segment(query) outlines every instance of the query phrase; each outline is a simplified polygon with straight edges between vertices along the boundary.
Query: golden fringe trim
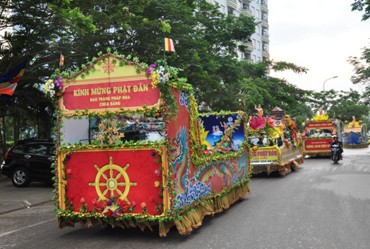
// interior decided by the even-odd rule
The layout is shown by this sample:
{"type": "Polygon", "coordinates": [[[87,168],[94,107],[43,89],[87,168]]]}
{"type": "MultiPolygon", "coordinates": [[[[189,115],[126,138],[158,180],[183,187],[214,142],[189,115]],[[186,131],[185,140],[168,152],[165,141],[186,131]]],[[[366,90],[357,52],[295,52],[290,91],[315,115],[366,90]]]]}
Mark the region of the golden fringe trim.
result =
{"type": "Polygon", "coordinates": [[[299,169],[304,162],[304,158],[303,157],[299,157],[299,158],[294,159],[284,164],[273,164],[271,165],[254,167],[253,170],[253,174],[256,175],[265,172],[269,175],[270,174],[273,172],[277,172],[280,174],[278,175],[284,176],[290,173],[295,170],[299,169]]]}
{"type": "Polygon", "coordinates": [[[65,219],[62,217],[58,217],[59,228],[70,226],[74,227],[75,223],[80,223],[82,227],[85,226],[92,228],[94,224],[98,223],[104,228],[110,225],[112,228],[119,227],[124,229],[127,228],[139,228],[142,232],[147,228],[151,231],[153,231],[153,226],[159,225],[159,237],[165,237],[173,226],[175,226],[181,235],[186,235],[202,225],[202,222],[205,216],[219,213],[228,208],[238,200],[250,193],[249,183],[245,182],[239,186],[232,188],[224,195],[215,196],[201,203],[182,215],[174,217],[173,221],[160,221],[156,222],[142,221],[137,221],[133,219],[128,219],[121,221],[96,219],[88,218],[86,220],[80,219],[65,219]]]}
{"type": "MultiPolygon", "coordinates": [[[[184,215],[182,219],[176,219],[175,224],[178,231],[181,235],[185,235],[189,233],[194,229],[202,225],[202,221],[206,215],[214,215],[215,213],[219,213],[228,208],[234,203],[245,196],[250,193],[249,183],[247,183],[240,186],[236,187],[229,191],[226,195],[222,196],[216,196],[204,205],[200,205],[196,207],[191,211],[185,215],[184,215]]],[[[164,233],[160,233],[160,236],[163,236],[164,233]]]]}

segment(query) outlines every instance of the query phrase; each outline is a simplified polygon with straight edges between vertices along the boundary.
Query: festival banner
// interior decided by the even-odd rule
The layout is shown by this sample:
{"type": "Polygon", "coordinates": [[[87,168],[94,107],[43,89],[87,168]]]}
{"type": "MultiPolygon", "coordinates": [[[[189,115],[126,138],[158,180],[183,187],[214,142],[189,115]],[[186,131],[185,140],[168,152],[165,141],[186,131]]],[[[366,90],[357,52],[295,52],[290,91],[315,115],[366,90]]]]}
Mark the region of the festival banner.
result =
{"type": "Polygon", "coordinates": [[[277,163],[279,163],[279,156],[278,152],[276,148],[259,148],[255,151],[252,150],[251,155],[251,164],[254,165],[267,165],[277,163]]]}
{"type": "Polygon", "coordinates": [[[110,111],[119,110],[120,108],[131,109],[135,109],[143,106],[152,107],[159,105],[160,92],[158,88],[152,88],[152,79],[144,79],[140,80],[122,81],[85,84],[66,84],[63,95],[62,106],[63,112],[72,112],[77,110],[102,111],[110,111]]]}
{"type": "Polygon", "coordinates": [[[304,140],[304,145],[305,151],[330,151],[330,144],[332,141],[332,139],[330,138],[322,138],[318,139],[310,139],[304,140]]]}
{"type": "Polygon", "coordinates": [[[306,128],[313,129],[332,129],[334,127],[333,122],[334,121],[317,121],[315,122],[311,122],[307,123],[306,128]]]}
{"type": "Polygon", "coordinates": [[[301,156],[301,153],[299,148],[291,147],[288,149],[283,149],[281,153],[282,157],[282,163],[285,163],[295,159],[301,156]]]}

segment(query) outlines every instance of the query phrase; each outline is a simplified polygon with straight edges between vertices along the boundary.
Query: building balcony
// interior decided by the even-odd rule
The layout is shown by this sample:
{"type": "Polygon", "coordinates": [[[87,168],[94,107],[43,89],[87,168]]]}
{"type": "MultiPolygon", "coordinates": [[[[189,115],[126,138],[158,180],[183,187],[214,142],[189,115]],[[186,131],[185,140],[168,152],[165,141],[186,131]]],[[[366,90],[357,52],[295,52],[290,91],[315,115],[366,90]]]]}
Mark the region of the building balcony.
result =
{"type": "Polygon", "coordinates": [[[227,0],[227,6],[234,9],[235,10],[239,9],[238,8],[237,0],[227,0]]]}
{"type": "Polygon", "coordinates": [[[264,13],[268,13],[268,7],[266,3],[262,3],[261,6],[261,11],[266,12],[264,13]]]}
{"type": "Polygon", "coordinates": [[[264,34],[260,36],[262,37],[261,38],[264,43],[269,43],[269,35],[268,34],[264,34]]]}
{"type": "Polygon", "coordinates": [[[240,51],[244,53],[252,52],[253,50],[253,44],[250,42],[246,41],[244,42],[243,42],[238,46],[240,51]]]}
{"type": "Polygon", "coordinates": [[[253,14],[250,9],[243,9],[239,12],[244,15],[253,17],[253,14]]]}
{"type": "Polygon", "coordinates": [[[262,19],[261,21],[261,25],[266,28],[270,27],[269,26],[268,21],[267,19],[262,19]]]}

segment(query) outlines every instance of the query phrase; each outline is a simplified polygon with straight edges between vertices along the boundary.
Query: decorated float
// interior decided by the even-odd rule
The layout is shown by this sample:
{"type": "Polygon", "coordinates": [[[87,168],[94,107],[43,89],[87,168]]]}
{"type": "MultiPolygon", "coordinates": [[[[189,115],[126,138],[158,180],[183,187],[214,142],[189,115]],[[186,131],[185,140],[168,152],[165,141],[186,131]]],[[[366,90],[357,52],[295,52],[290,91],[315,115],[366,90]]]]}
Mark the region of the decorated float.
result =
{"type": "Polygon", "coordinates": [[[262,115],[263,112],[260,106],[257,108],[258,112],[258,117],[251,117],[249,124],[248,135],[248,141],[251,147],[251,165],[253,169],[253,174],[268,173],[277,172],[281,175],[285,175],[299,168],[304,161],[302,154],[301,140],[298,128],[294,118],[291,118],[287,115],[285,115],[283,110],[277,107],[272,110],[273,115],[266,117],[262,115]]]}
{"type": "Polygon", "coordinates": [[[47,93],[54,98],[57,109],[56,131],[57,159],[55,163],[56,179],[56,212],[60,228],[80,223],[89,227],[97,225],[126,228],[138,227],[142,230],[159,226],[159,236],[165,236],[174,225],[182,236],[200,226],[204,217],[223,211],[236,201],[250,193],[249,185],[250,173],[249,152],[245,136],[247,116],[242,112],[198,114],[197,105],[190,86],[185,79],[177,77],[177,69],[167,66],[163,60],[149,66],[143,63],[139,63],[137,58],[132,58],[109,52],[99,56],[72,74],[65,72],[56,72],[46,86],[47,93]]]}
{"type": "Polygon", "coordinates": [[[347,124],[344,126],[343,135],[343,147],[348,148],[367,148],[369,144],[368,145],[367,127],[365,123],[364,125],[361,121],[357,121],[355,117],[353,115],[352,121],[347,124]]]}
{"type": "Polygon", "coordinates": [[[319,113],[315,114],[312,119],[306,122],[302,133],[303,145],[304,156],[308,155],[313,157],[318,156],[329,156],[331,153],[330,143],[332,142],[332,136],[336,134],[341,142],[342,140],[342,132],[343,126],[342,121],[338,120],[331,120],[327,114],[320,110],[319,113]]]}

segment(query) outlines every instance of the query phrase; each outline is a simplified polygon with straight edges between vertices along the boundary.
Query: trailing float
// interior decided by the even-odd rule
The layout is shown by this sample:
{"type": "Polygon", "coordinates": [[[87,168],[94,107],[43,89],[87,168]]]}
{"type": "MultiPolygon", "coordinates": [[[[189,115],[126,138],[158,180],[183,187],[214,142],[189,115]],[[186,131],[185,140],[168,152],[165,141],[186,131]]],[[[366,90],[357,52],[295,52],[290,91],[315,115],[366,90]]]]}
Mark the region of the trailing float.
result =
{"type": "Polygon", "coordinates": [[[259,111],[259,115],[250,119],[248,133],[248,138],[251,148],[251,163],[254,175],[265,173],[269,174],[273,172],[276,172],[281,175],[285,175],[296,169],[300,168],[304,161],[302,151],[301,140],[298,128],[294,118],[291,118],[287,115],[285,115],[283,110],[277,107],[272,110],[273,115],[266,117],[260,115],[264,112],[259,111]]]}
{"type": "Polygon", "coordinates": [[[307,155],[312,157],[321,156],[331,156],[331,151],[330,144],[332,141],[332,136],[336,134],[341,142],[342,140],[342,135],[343,123],[340,119],[335,120],[331,120],[327,114],[320,110],[320,112],[314,115],[312,119],[306,122],[302,133],[303,145],[303,152],[305,157],[307,155]]]}
{"type": "Polygon", "coordinates": [[[346,148],[367,148],[369,144],[368,143],[367,128],[366,124],[356,120],[355,116],[352,116],[352,121],[347,124],[344,125],[343,134],[343,147],[346,148]]]}

